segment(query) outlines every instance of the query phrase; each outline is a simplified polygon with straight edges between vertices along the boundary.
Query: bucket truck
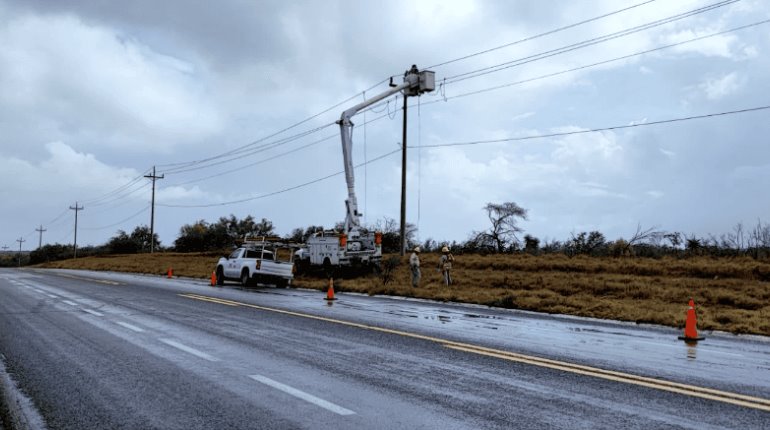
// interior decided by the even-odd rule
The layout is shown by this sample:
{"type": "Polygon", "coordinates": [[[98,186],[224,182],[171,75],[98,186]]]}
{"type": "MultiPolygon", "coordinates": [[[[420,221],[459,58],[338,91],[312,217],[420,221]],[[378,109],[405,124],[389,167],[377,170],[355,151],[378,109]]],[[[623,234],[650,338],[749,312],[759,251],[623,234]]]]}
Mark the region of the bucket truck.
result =
{"type": "Polygon", "coordinates": [[[405,72],[403,83],[397,85],[391,82],[389,89],[342,112],[340,119],[337,123],[340,128],[345,177],[348,193],[346,201],[346,215],[342,232],[331,231],[319,232],[308,238],[306,245],[296,253],[299,266],[322,266],[326,268],[373,265],[378,267],[382,257],[382,234],[378,232],[369,232],[362,230],[355,191],[354,167],[352,153],[352,130],[354,125],[351,118],[361,111],[400,92],[406,97],[419,95],[425,92],[433,91],[435,87],[435,76],[433,71],[420,71],[413,65],[411,69],[405,72]]]}

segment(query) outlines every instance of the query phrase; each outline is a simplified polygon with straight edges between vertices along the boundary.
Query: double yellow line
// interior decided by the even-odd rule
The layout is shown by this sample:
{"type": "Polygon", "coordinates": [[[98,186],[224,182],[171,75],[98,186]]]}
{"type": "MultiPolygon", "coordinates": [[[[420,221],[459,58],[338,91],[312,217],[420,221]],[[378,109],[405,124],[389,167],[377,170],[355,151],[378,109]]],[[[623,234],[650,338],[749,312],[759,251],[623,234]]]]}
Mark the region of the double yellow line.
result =
{"type": "Polygon", "coordinates": [[[104,284],[109,285],[124,285],[119,282],[99,279],[85,277],[81,277],[73,275],[64,274],[60,273],[56,273],[55,275],[61,277],[77,280],[86,281],[104,284]]]}
{"type": "Polygon", "coordinates": [[[764,411],[770,413],[770,400],[762,398],[680,383],[609,370],[539,357],[516,353],[459,342],[397,330],[340,320],[314,315],[256,305],[212,297],[194,294],[179,294],[183,297],[235,307],[239,306],[344,325],[352,327],[386,333],[438,343],[447,348],[470,353],[526,364],[623,383],[656,389],[663,391],[711,400],[764,411]]]}

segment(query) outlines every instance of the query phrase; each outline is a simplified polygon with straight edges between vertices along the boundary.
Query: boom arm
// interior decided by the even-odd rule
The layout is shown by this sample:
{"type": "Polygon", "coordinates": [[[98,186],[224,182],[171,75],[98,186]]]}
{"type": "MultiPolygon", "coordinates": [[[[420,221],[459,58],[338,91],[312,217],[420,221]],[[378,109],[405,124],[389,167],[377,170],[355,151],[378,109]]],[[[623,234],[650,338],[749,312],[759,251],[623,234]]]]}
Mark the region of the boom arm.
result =
{"type": "Polygon", "coordinates": [[[434,71],[419,71],[415,65],[404,74],[404,82],[370,99],[366,100],[343,112],[339,121],[344,162],[345,176],[348,189],[348,197],[346,204],[345,232],[352,237],[357,236],[360,221],[355,190],[354,169],[352,155],[352,132],[353,124],[350,119],[362,110],[403,90],[405,96],[411,96],[434,90],[435,86],[434,71]]]}
{"type": "Polygon", "coordinates": [[[352,130],[354,123],[349,119],[360,111],[417,83],[417,76],[407,75],[403,83],[394,87],[343,112],[339,121],[344,164],[345,175],[348,191],[348,197],[346,204],[345,232],[348,233],[352,230],[357,230],[360,226],[360,222],[355,189],[354,168],[352,154],[352,130]]]}

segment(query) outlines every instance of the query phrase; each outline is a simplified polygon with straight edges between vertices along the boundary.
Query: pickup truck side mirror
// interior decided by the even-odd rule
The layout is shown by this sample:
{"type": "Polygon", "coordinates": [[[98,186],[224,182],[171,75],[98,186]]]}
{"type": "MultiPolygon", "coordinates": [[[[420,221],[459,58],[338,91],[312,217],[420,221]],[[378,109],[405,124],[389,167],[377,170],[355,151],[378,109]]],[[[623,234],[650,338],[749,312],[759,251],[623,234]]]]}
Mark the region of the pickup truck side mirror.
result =
{"type": "Polygon", "coordinates": [[[227,260],[229,260],[229,255],[223,255],[223,259],[224,258],[227,260]]]}

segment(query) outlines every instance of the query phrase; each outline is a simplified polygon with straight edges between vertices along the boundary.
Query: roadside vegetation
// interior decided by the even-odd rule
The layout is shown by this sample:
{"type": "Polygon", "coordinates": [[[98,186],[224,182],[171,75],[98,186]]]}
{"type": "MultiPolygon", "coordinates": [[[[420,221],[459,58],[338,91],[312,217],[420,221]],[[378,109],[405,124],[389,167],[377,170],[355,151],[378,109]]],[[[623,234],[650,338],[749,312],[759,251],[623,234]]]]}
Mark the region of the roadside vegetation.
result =
{"type": "MultiPolygon", "coordinates": [[[[698,329],[757,334],[770,336],[770,263],[758,261],[749,257],[631,258],[521,254],[457,255],[454,267],[454,285],[443,287],[437,267],[439,254],[423,254],[423,279],[420,287],[415,289],[410,286],[407,258],[396,255],[385,256],[384,260],[391,262],[392,270],[387,280],[384,273],[352,278],[334,279],[335,292],[356,292],[373,295],[394,295],[581,316],[683,327],[687,301],[692,296],[698,307],[698,329]]],[[[220,254],[214,253],[157,253],[149,254],[95,256],[47,263],[43,267],[131,272],[165,276],[171,267],[175,276],[199,278],[206,283],[220,254]]],[[[324,290],[328,287],[328,278],[320,275],[299,275],[292,284],[296,287],[324,290]]]]}
{"type": "MultiPolygon", "coordinates": [[[[335,290],[473,303],[482,305],[682,327],[688,297],[693,297],[698,307],[699,329],[770,335],[770,225],[760,220],[750,227],[738,222],[729,233],[702,237],[638,226],[625,238],[609,240],[599,231],[575,232],[564,240],[544,240],[524,233],[518,222],[527,219],[528,211],[513,202],[489,203],[482,209],[489,220],[489,229],[471,232],[464,242],[451,242],[428,239],[417,242],[417,228],[407,223],[406,238],[409,248],[419,245],[423,248],[423,279],[419,289],[410,286],[407,258],[398,256],[400,241],[399,225],[394,219],[385,218],[368,227],[383,233],[383,264],[380,273],[354,277],[335,277],[335,290]],[[453,273],[455,284],[443,287],[437,267],[440,248],[448,245],[456,257],[453,273]]],[[[182,226],[172,247],[163,247],[146,226],[138,226],[131,234],[121,230],[104,245],[79,248],[76,261],[71,246],[58,244],[46,245],[21,257],[21,264],[63,268],[133,272],[165,276],[169,268],[173,268],[174,275],[208,279],[219,257],[230,253],[234,243],[245,235],[266,236],[276,235],[271,221],[250,216],[240,219],[231,215],[212,222],[201,220],[182,226]],[[151,245],[157,252],[149,254],[151,245]]],[[[328,287],[328,279],[322,275],[300,274],[294,281],[294,286],[324,290],[328,287]]],[[[324,226],[311,226],[293,229],[284,239],[300,244],[324,226]]],[[[9,254],[0,259],[0,265],[18,265],[16,257],[9,254]]]]}

